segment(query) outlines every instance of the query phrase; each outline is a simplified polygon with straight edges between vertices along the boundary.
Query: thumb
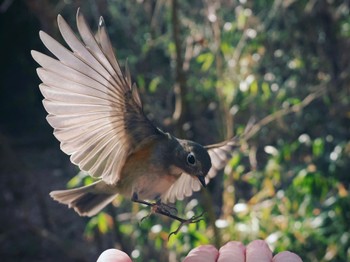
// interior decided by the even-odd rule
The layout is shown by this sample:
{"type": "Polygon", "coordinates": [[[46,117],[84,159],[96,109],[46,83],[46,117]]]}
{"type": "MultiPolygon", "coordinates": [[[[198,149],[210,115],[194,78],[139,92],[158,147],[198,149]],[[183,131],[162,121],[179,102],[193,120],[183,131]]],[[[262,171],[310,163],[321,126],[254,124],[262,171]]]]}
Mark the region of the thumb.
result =
{"type": "Polygon", "coordinates": [[[128,255],[124,252],[116,249],[107,249],[109,250],[105,250],[99,257],[97,261],[98,262],[132,262],[132,261],[128,255]]]}

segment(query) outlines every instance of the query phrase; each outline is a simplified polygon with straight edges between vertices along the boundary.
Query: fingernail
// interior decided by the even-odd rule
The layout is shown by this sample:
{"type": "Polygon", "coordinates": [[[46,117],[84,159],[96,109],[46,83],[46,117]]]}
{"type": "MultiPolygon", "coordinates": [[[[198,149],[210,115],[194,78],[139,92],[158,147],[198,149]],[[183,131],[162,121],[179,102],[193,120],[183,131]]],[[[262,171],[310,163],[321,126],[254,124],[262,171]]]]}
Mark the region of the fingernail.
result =
{"type": "Polygon", "coordinates": [[[292,252],[288,251],[284,251],[274,256],[274,257],[272,261],[275,262],[303,262],[301,258],[296,254],[292,252]]]}
{"type": "Polygon", "coordinates": [[[219,253],[217,249],[214,246],[210,245],[205,245],[192,249],[183,261],[184,262],[215,262],[217,259],[219,253]]]}
{"type": "Polygon", "coordinates": [[[240,262],[245,262],[245,252],[246,248],[245,247],[241,242],[235,241],[230,241],[220,248],[219,253],[219,257],[217,261],[220,262],[227,262],[231,261],[240,262]]]}
{"type": "Polygon", "coordinates": [[[246,261],[249,262],[253,262],[257,261],[262,262],[271,262],[272,258],[272,253],[265,241],[261,240],[253,240],[246,248],[246,261]]]}

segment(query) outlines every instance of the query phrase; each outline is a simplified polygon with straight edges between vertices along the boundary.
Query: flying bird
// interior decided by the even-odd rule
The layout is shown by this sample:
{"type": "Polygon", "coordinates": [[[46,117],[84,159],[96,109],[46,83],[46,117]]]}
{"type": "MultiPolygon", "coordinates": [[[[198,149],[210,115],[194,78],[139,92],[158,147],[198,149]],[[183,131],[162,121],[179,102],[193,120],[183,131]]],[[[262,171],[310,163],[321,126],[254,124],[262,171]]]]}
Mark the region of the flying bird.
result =
{"type": "Polygon", "coordinates": [[[197,222],[201,216],[195,216],[190,219],[184,219],[174,215],[167,203],[181,200],[204,187],[216,174],[218,170],[223,168],[231,157],[233,149],[238,146],[238,138],[236,137],[215,145],[203,146],[195,142],[178,138],[157,128],[144,114],[141,99],[136,85],[132,83],[128,67],[123,73],[116,58],[102,17],[100,18],[97,33],[93,34],[79,8],[76,17],[80,40],[62,16],[58,15],[58,26],[63,38],[70,50],[62,45],[45,32],[40,31],[39,35],[42,42],[55,57],[51,57],[37,51],[31,51],[32,56],[41,67],[37,68],[37,73],[42,82],[39,86],[41,92],[44,97],[43,104],[48,113],[47,120],[54,130],[54,135],[60,142],[61,150],[70,156],[71,162],[98,180],[89,185],[73,189],[53,191],[49,194],[53,199],[72,208],[81,216],[94,216],[120,194],[136,202],[148,205],[154,212],[179,220],[181,224],[197,222]]]}

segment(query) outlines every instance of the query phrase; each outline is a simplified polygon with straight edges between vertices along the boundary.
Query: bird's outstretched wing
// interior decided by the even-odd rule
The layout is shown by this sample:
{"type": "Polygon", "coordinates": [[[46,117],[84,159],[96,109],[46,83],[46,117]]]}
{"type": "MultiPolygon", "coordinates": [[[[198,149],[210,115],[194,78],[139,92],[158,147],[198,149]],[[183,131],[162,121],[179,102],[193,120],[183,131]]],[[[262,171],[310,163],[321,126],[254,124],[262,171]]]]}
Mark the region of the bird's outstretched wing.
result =
{"type": "MultiPolygon", "coordinates": [[[[233,137],[232,139],[216,144],[205,146],[211,159],[212,166],[207,175],[205,179],[207,184],[211,178],[215,177],[219,170],[223,169],[231,158],[235,148],[237,148],[240,144],[240,137],[233,137]]],[[[201,185],[198,179],[187,174],[183,173],[180,177],[169,189],[163,196],[161,196],[163,202],[175,202],[176,199],[181,200],[192,195],[192,193],[201,190],[201,185]]]]}
{"type": "Polygon", "coordinates": [[[242,142],[247,140],[254,135],[256,131],[253,129],[256,127],[255,122],[255,118],[252,117],[247,123],[245,129],[242,134],[234,136],[234,137],[228,140],[215,144],[205,146],[211,159],[212,166],[208,173],[206,177],[206,184],[211,179],[216,176],[219,170],[223,169],[231,158],[235,149],[241,146],[242,142]]]}
{"type": "Polygon", "coordinates": [[[195,192],[199,191],[201,189],[201,185],[198,179],[194,177],[193,177],[186,173],[182,173],[181,175],[167,191],[161,197],[162,202],[167,203],[165,202],[169,202],[173,203],[177,200],[182,200],[186,197],[190,196],[195,192]]]}
{"type": "Polygon", "coordinates": [[[214,177],[215,177],[219,170],[223,169],[231,158],[233,153],[236,148],[240,146],[240,137],[236,136],[228,140],[224,141],[220,143],[211,145],[205,146],[211,159],[212,166],[208,173],[206,177],[206,182],[207,182],[214,177]]]}
{"type": "Polygon", "coordinates": [[[61,143],[61,148],[66,154],[71,155],[71,161],[92,176],[101,178],[111,185],[118,181],[120,172],[128,156],[138,148],[142,143],[162,134],[145,116],[142,109],[142,104],[136,86],[132,84],[129,69],[123,74],[117,61],[102,18],[100,20],[97,35],[93,35],[83,16],[78,10],[76,19],[79,33],[82,40],[78,39],[64,19],[59,14],[58,19],[58,26],[63,38],[71,50],[70,51],[44,32],[40,31],[40,39],[56,59],[32,50],[32,57],[42,66],[36,70],[43,83],[39,86],[44,97],[43,104],[48,113],[47,120],[54,129],[54,135],[61,143]]]}

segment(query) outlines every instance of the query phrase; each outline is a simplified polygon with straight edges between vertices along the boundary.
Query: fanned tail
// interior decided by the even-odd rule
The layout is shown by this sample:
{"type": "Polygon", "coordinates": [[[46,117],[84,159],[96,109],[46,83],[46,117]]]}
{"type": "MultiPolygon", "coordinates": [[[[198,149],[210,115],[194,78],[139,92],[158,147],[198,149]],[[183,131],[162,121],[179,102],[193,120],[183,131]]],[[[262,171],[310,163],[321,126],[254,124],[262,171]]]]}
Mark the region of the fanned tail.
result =
{"type": "Polygon", "coordinates": [[[67,204],[69,208],[73,208],[81,216],[88,216],[90,217],[95,215],[99,212],[113,200],[118,194],[111,194],[100,192],[96,189],[96,185],[102,181],[98,181],[93,184],[78,188],[73,189],[52,191],[50,195],[53,199],[63,204],[67,204]]]}

